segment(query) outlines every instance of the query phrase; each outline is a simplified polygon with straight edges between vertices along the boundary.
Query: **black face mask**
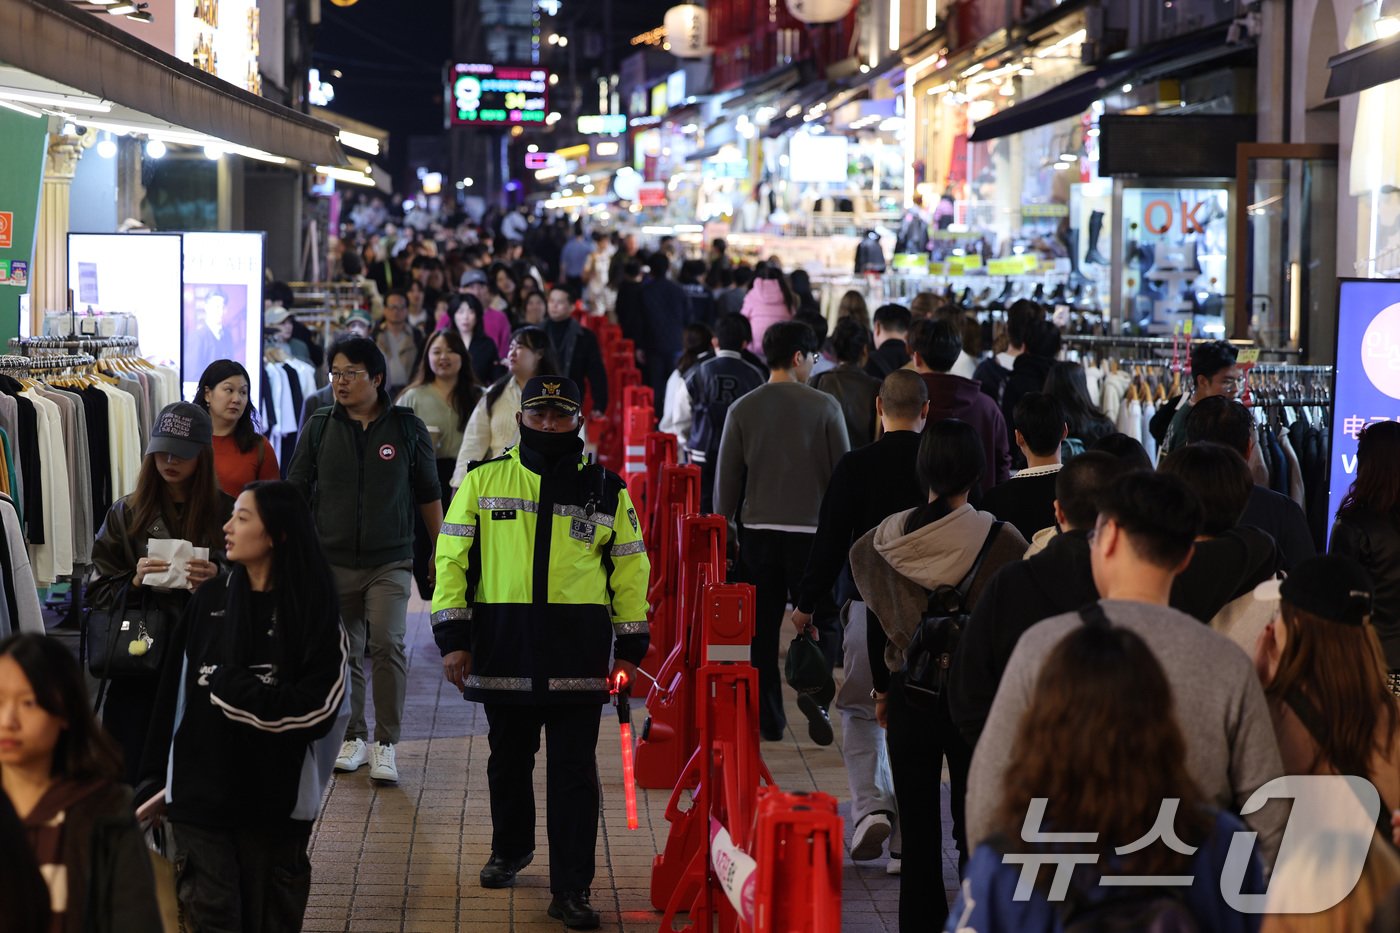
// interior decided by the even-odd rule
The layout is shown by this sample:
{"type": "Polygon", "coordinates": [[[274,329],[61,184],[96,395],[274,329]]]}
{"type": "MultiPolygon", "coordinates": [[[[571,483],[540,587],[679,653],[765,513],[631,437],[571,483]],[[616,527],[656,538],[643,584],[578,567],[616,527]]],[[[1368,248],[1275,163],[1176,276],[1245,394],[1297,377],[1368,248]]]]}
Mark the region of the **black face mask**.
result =
{"type": "Polygon", "coordinates": [[[530,428],[522,423],[520,427],[521,446],[544,458],[551,465],[569,457],[577,458],[584,450],[584,443],[577,431],[559,433],[542,431],[530,428]]]}

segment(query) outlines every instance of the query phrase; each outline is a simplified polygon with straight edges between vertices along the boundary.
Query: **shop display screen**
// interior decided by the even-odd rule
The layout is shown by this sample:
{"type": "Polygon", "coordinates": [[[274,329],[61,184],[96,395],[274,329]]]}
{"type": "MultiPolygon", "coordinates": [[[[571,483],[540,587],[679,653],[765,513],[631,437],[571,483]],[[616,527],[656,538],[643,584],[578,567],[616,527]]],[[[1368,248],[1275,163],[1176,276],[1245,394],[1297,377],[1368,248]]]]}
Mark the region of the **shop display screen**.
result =
{"type": "Polygon", "coordinates": [[[540,67],[524,66],[499,66],[491,64],[468,63],[454,65],[451,73],[447,106],[450,125],[544,125],[548,110],[549,71],[540,67]]]}
{"type": "Polygon", "coordinates": [[[67,286],[73,296],[74,308],[79,314],[128,313],[137,319],[141,354],[156,362],[178,366],[181,356],[181,294],[182,238],[179,234],[122,233],[102,234],[70,233],[68,237],[68,259],[67,286]]]}
{"type": "Polygon", "coordinates": [[[1223,336],[1224,293],[1227,289],[1228,250],[1231,218],[1228,187],[1198,186],[1125,188],[1122,195],[1121,240],[1124,256],[1121,303],[1127,321],[1149,333],[1171,333],[1192,320],[1197,335],[1223,336]]]}
{"type": "Polygon", "coordinates": [[[1343,279],[1339,287],[1337,339],[1329,470],[1328,536],[1332,519],[1356,475],[1358,435],[1367,425],[1381,421],[1400,420],[1400,281],[1371,279],[1365,280],[1343,279]]]}
{"type": "Polygon", "coordinates": [[[250,374],[250,397],[255,405],[260,399],[263,300],[262,285],[264,235],[260,232],[197,232],[184,234],[182,325],[185,336],[181,370],[184,397],[191,400],[205,367],[217,359],[231,359],[243,364],[250,374]]]}

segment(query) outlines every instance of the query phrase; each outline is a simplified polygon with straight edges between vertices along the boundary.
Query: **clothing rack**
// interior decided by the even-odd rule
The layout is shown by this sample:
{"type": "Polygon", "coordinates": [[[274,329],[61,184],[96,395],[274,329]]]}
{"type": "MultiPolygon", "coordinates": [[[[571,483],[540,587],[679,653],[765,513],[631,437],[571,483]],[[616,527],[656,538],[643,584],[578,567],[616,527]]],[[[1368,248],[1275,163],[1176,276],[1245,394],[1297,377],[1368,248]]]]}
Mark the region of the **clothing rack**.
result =
{"type": "Polygon", "coordinates": [[[12,350],[43,349],[69,349],[82,350],[105,349],[130,349],[134,350],[139,348],[139,339],[131,336],[89,337],[69,336],[71,337],[22,337],[10,338],[9,345],[12,350]]]}
{"type": "MultiPolygon", "coordinates": [[[[1061,344],[1091,349],[1102,347],[1140,348],[1178,350],[1202,343],[1211,342],[1209,338],[1192,338],[1160,336],[1102,335],[1074,334],[1062,334],[1061,344]]],[[[1299,348],[1260,348],[1260,353],[1295,357],[1302,354],[1299,348]]],[[[1255,349],[1254,341],[1246,339],[1229,339],[1229,343],[1241,349],[1255,349]]]]}
{"type": "Polygon", "coordinates": [[[97,360],[90,354],[82,353],[36,357],[9,355],[0,356],[0,371],[30,375],[48,372],[56,372],[75,367],[93,365],[97,360]]]}

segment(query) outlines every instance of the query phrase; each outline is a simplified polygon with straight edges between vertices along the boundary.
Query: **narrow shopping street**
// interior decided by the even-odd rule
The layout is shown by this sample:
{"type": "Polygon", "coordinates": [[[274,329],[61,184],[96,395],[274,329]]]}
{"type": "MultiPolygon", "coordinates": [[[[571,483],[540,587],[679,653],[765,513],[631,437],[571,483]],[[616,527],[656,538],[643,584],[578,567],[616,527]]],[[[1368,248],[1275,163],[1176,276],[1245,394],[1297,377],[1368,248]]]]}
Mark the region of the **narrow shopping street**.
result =
{"type": "MultiPolygon", "coordinates": [[[[303,929],[317,933],[346,930],[361,933],[560,930],[563,925],[548,918],[548,851],[545,843],[543,747],[536,775],[538,818],[536,859],[510,891],[481,889],[476,876],[488,857],[491,832],[486,783],[486,719],[479,704],[462,702],[442,677],[424,603],[415,598],[408,617],[409,685],[398,762],[401,781],[397,787],[374,786],[366,769],[336,777],[312,837],[312,892],[303,929]]],[[[598,759],[604,793],[593,904],[602,912],[605,931],[655,931],[660,915],[651,909],[649,891],[652,856],[664,847],[669,825],[664,819],[667,793],[638,789],[640,829],[629,832],[625,822],[616,721],[608,708],[599,738],[598,759]]],[[[842,815],[847,816],[849,793],[840,753],[840,718],[836,719],[837,741],[825,749],[811,744],[789,691],[789,733],[784,742],[762,744],[765,760],[779,786],[791,790],[821,790],[842,799],[842,815]]],[[[897,930],[898,878],[886,874],[884,858],[857,866],[847,859],[843,871],[842,931],[873,933],[897,930]]],[[[956,857],[945,854],[945,887],[956,886],[956,857]]],[[[640,701],[633,708],[634,726],[639,730],[644,717],[640,701]]]]}

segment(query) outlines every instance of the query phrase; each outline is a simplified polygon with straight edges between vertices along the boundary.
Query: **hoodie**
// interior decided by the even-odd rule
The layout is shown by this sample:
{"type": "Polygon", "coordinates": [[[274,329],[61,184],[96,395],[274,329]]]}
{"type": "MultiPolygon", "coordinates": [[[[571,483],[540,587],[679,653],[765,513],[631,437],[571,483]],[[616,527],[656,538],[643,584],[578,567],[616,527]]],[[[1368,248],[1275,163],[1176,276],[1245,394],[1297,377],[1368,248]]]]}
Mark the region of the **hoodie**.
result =
{"type": "Polygon", "coordinates": [[[1008,661],[1021,635],[1035,624],[1050,617],[1074,611],[1098,598],[1092,574],[1087,531],[1071,531],[1052,537],[1040,553],[1009,564],[991,578],[974,606],[968,625],[964,628],[950,672],[949,704],[953,722],[970,745],[975,745],[989,712],[1008,661]]]}
{"type": "Polygon", "coordinates": [[[1233,600],[1251,591],[1261,582],[1272,577],[1280,568],[1280,559],[1274,541],[1267,533],[1251,527],[1238,526],[1217,537],[1197,543],[1190,564],[1174,581],[1170,600],[1172,607],[1189,614],[1206,624],[1225,606],[1233,600]]]}
{"type": "MultiPolygon", "coordinates": [[[[872,659],[883,656],[885,671],[872,661],[872,671],[877,689],[888,683],[888,672],[902,669],[905,651],[927,605],[929,591],[940,584],[957,586],[969,572],[996,519],[966,504],[927,524],[916,525],[923,507],[893,514],[857,541],[850,553],[852,575],[869,612],[876,617],[881,625],[867,627],[872,659]]],[[[1019,560],[1026,546],[1023,538],[1010,524],[1003,524],[968,591],[967,607],[975,606],[985,585],[1003,564],[1019,560]]]]}
{"type": "Polygon", "coordinates": [[[763,336],[769,326],[775,323],[792,319],[792,313],[784,301],[781,287],[776,280],[756,278],[743,301],[741,312],[750,322],[752,333],[751,350],[761,355],[763,336]]]}
{"type": "Polygon", "coordinates": [[[931,424],[952,418],[967,422],[975,429],[984,446],[985,471],[978,485],[978,494],[1009,479],[1011,463],[1010,444],[1005,421],[995,402],[982,392],[977,382],[947,373],[921,373],[929,394],[929,411],[927,423],[931,424]]]}

